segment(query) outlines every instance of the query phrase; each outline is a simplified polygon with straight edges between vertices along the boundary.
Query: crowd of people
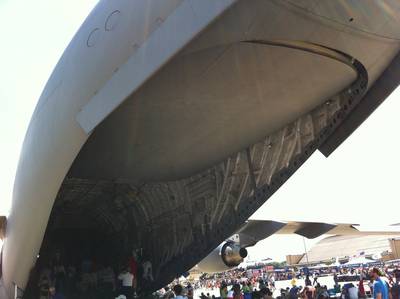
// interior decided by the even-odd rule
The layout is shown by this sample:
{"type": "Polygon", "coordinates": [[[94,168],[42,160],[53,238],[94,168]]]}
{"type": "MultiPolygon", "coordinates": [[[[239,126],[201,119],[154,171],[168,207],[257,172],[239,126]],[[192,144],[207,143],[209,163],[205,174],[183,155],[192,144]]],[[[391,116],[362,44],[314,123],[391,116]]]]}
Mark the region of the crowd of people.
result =
{"type": "MultiPolygon", "coordinates": [[[[311,272],[302,270],[285,272],[279,271],[272,272],[264,271],[243,271],[239,269],[211,275],[203,275],[200,280],[193,282],[181,284],[177,281],[152,295],[156,298],[169,299],[175,298],[182,299],[274,299],[326,299],[330,298],[353,299],[361,299],[373,296],[376,299],[400,299],[400,271],[387,268],[374,268],[368,269],[363,267],[332,270],[318,270],[311,272]],[[328,274],[333,280],[333,287],[329,287],[321,282],[328,274]],[[285,288],[277,289],[276,284],[281,279],[286,279],[285,288]],[[346,276],[350,281],[342,279],[346,276]]],[[[64,263],[60,254],[56,253],[54,257],[41,267],[35,282],[35,293],[28,298],[53,299],[102,299],[131,299],[139,296],[141,288],[145,288],[154,281],[151,262],[142,255],[138,256],[135,251],[117,267],[104,263],[96,263],[94,259],[86,258],[73,265],[64,263]]]]}
{"type": "Polygon", "coordinates": [[[83,260],[76,264],[71,264],[65,265],[61,257],[60,253],[56,253],[54,258],[41,267],[37,277],[32,282],[37,285],[30,290],[34,293],[30,294],[32,298],[49,299],[108,299],[120,298],[129,299],[137,297],[141,288],[145,287],[153,281],[153,272],[151,262],[142,256],[139,259],[135,251],[127,260],[119,266],[115,268],[111,264],[97,263],[92,259],[88,258],[83,260]]]}
{"type": "Polygon", "coordinates": [[[217,276],[213,276],[213,279],[208,279],[198,282],[193,286],[190,283],[185,287],[177,283],[171,290],[169,287],[158,292],[157,297],[165,299],[177,298],[180,299],[190,299],[194,298],[194,289],[208,290],[213,291],[213,295],[207,292],[203,292],[196,297],[202,299],[271,299],[275,298],[280,299],[326,299],[330,298],[353,299],[361,299],[371,297],[375,299],[400,299],[400,270],[396,270],[391,273],[389,273],[377,268],[369,269],[348,269],[349,273],[359,274],[359,282],[349,282],[339,283],[338,273],[332,273],[334,288],[329,288],[325,285],[321,285],[318,280],[319,275],[305,275],[303,285],[299,285],[299,281],[295,274],[291,274],[290,287],[284,288],[277,290],[275,286],[275,275],[268,275],[257,278],[246,278],[243,274],[238,271],[232,271],[217,276]],[[215,295],[215,289],[218,289],[218,296],[215,295]]]}

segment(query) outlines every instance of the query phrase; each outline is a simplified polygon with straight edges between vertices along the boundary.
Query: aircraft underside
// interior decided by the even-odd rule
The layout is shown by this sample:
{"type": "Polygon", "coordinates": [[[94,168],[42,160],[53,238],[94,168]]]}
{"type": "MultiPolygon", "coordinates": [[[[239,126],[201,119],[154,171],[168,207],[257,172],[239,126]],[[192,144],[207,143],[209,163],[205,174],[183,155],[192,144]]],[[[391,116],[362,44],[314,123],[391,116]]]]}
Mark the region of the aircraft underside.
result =
{"type": "MultiPolygon", "coordinates": [[[[81,239],[95,239],[95,246],[103,246],[103,250],[94,250],[99,257],[117,264],[122,263],[134,248],[144,253],[153,263],[155,281],[147,290],[153,290],[161,287],[178,275],[188,270],[203,258],[223,240],[235,232],[305,161],[310,155],[322,145],[326,139],[359,102],[366,90],[368,78],[365,68],[355,59],[329,49],[312,45],[311,49],[320,51],[318,55],[335,55],[356,71],[356,79],[349,86],[325,101],[309,113],[302,115],[294,121],[252,145],[232,155],[223,161],[203,171],[179,180],[160,182],[149,182],[138,185],[121,180],[87,179],[68,176],[64,181],[57,197],[48,226],[47,235],[52,246],[60,248],[69,247],[64,244],[73,244],[77,234],[84,228],[86,233],[81,239]]],[[[303,51],[309,51],[304,44],[296,44],[303,51]]],[[[281,47],[294,46],[282,43],[281,47]]],[[[259,40],[251,43],[264,43],[259,40]]]]}
{"type": "MultiPolygon", "coordinates": [[[[46,147],[52,158],[36,167],[46,175],[24,177],[23,165],[33,160],[30,149],[21,163],[21,179],[15,183],[17,187],[29,180],[38,200],[34,205],[45,196],[37,190],[36,180],[41,183],[54,179],[43,206],[43,214],[52,209],[37,263],[37,269],[59,251],[72,263],[87,254],[96,258],[98,263],[111,263],[117,267],[125,262],[132,250],[140,251],[153,265],[154,281],[143,288],[143,293],[156,290],[191,268],[233,233],[318,149],[328,155],[349,135],[399,83],[391,77],[399,68],[398,56],[400,28],[389,8],[372,2],[365,6],[351,2],[350,8],[337,2],[337,7],[329,1],[316,5],[315,1],[291,1],[241,0],[233,4],[187,43],[177,54],[161,64],[160,68],[125,98],[117,108],[96,124],[96,101],[109,92],[107,82],[113,87],[119,85],[112,80],[127,69],[123,62],[140,51],[140,46],[129,41],[129,51],[120,46],[117,67],[107,69],[111,74],[103,74],[100,61],[110,62],[115,57],[102,49],[96,53],[100,58],[94,62],[92,73],[79,61],[67,57],[54,76],[73,70],[71,77],[58,82],[47,98],[38,104],[27,139],[42,135],[41,127],[54,129],[52,148],[46,147]],[[53,105],[52,96],[68,101],[89,95],[89,102],[73,102],[65,120],[60,105],[53,105]],[[93,90],[73,88],[86,71],[93,90]],[[53,107],[50,120],[43,120],[42,112],[53,107]],[[57,116],[65,122],[59,132],[57,116]],[[374,13],[374,18],[365,18],[364,11],[374,13]],[[100,76],[91,82],[92,74],[100,76]],[[57,150],[63,158],[58,160],[57,150]]],[[[168,14],[155,19],[154,33],[168,22],[168,14]]],[[[206,6],[204,1],[171,0],[175,8],[188,2],[206,6]]],[[[39,243],[43,227],[38,227],[32,249],[39,243]]],[[[8,269],[18,262],[17,252],[8,262],[8,269]]],[[[27,237],[21,234],[11,240],[16,244],[27,237]]],[[[105,0],[99,4],[98,12],[108,8],[105,0]]],[[[17,273],[19,284],[24,284],[25,274],[17,273]]],[[[31,256],[23,260],[24,267],[30,266],[31,256]]],[[[89,35],[86,51],[94,47],[89,35]]],[[[34,149],[41,140],[27,144],[34,149]]],[[[95,55],[84,51],[88,61],[95,55]]],[[[121,1],[125,6],[134,7],[133,3],[121,1]]],[[[18,215],[9,221],[18,224],[18,215]]],[[[19,207],[24,207],[23,199],[18,200],[19,207]]],[[[31,194],[27,188],[19,194],[31,194]]],[[[111,41],[108,49],[116,51],[111,41]]],[[[130,83],[129,76],[120,81],[130,83]]],[[[33,275],[29,283],[35,286],[33,275]]],[[[152,53],[149,45],[146,53],[152,53]]],[[[7,283],[14,278],[10,274],[7,283]]]]}

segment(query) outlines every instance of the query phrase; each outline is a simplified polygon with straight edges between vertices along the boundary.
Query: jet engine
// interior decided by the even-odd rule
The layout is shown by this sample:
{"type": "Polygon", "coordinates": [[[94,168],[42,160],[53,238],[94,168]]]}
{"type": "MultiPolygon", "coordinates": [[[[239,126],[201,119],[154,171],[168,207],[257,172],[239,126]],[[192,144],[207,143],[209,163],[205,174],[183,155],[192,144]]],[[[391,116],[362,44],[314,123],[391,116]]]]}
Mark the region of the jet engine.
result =
{"type": "Polygon", "coordinates": [[[198,265],[199,270],[209,273],[222,272],[238,266],[243,260],[247,255],[247,250],[239,244],[232,241],[226,241],[216,248],[205,258],[201,261],[198,265]]]}

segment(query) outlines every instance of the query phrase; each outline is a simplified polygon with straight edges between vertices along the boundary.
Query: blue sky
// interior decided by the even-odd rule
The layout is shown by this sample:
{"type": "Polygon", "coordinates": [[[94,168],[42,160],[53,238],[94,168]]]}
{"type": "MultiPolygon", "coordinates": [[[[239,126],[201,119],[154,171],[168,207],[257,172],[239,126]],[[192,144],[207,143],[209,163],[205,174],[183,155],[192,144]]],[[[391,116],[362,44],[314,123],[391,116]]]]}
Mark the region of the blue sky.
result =
{"type": "MultiPolygon", "coordinates": [[[[318,153],[314,154],[307,162],[254,216],[254,218],[285,220],[309,220],[373,224],[371,218],[382,224],[400,222],[398,210],[399,206],[398,170],[400,165],[399,116],[400,108],[399,91],[396,91],[328,160],[318,153]]],[[[51,72],[65,48],[87,15],[98,1],[92,0],[40,0],[36,1],[8,0],[0,0],[0,34],[1,38],[0,57],[0,97],[1,101],[0,122],[1,145],[0,150],[0,214],[7,214],[11,203],[13,182],[22,142],[33,110],[43,88],[51,72]]],[[[282,255],[282,248],[277,248],[276,242],[284,242],[287,253],[301,252],[303,245],[301,240],[295,236],[288,237],[274,237],[250,253],[255,257],[268,255],[280,259],[282,255]],[[269,251],[265,252],[265,246],[269,251]]]]}

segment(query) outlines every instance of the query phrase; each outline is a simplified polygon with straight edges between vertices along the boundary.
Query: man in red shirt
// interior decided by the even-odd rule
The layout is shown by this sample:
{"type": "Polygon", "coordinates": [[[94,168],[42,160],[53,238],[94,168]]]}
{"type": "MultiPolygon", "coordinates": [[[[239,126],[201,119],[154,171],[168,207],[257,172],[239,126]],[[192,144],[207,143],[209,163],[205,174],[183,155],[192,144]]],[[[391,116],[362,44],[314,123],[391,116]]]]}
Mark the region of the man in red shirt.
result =
{"type": "Polygon", "coordinates": [[[136,256],[136,252],[134,251],[132,251],[132,255],[129,260],[129,264],[130,272],[133,276],[133,280],[132,284],[134,292],[134,295],[136,295],[137,283],[137,273],[138,265],[136,256]]]}

